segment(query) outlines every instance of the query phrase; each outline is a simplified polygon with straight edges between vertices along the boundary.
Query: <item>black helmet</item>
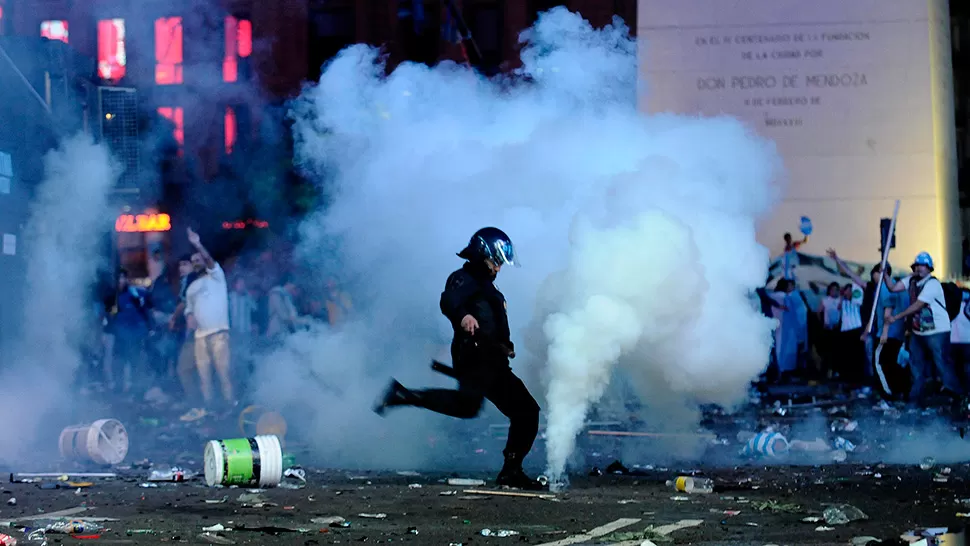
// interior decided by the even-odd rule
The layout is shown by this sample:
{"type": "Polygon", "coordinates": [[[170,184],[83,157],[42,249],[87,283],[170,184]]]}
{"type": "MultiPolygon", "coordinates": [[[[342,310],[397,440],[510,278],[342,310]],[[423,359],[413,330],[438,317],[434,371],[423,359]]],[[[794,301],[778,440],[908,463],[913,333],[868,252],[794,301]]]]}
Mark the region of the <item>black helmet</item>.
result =
{"type": "Polygon", "coordinates": [[[518,266],[519,264],[513,245],[509,237],[500,229],[492,227],[487,227],[479,230],[472,236],[467,246],[457,256],[470,261],[483,261],[487,259],[497,265],[509,265],[518,266]]]}

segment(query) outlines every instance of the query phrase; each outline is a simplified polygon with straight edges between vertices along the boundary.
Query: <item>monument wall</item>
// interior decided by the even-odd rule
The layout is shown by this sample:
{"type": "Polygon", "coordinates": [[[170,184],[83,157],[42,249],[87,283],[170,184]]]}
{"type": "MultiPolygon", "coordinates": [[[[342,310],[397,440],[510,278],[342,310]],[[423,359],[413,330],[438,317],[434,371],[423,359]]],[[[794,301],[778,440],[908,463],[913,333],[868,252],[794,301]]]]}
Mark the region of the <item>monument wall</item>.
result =
{"type": "Polygon", "coordinates": [[[897,232],[897,246],[889,258],[896,267],[906,267],[922,249],[932,253],[940,276],[959,270],[962,233],[957,192],[952,73],[948,7],[945,0],[639,0],[638,13],[639,63],[646,84],[639,103],[641,111],[734,116],[777,144],[787,170],[785,198],[773,215],[759,226],[759,237],[776,255],[782,250],[782,234],[789,231],[798,238],[799,218],[808,215],[815,225],[809,252],[819,255],[832,246],[851,261],[872,262],[879,260],[879,219],[891,216],[895,199],[901,201],[897,232]]]}

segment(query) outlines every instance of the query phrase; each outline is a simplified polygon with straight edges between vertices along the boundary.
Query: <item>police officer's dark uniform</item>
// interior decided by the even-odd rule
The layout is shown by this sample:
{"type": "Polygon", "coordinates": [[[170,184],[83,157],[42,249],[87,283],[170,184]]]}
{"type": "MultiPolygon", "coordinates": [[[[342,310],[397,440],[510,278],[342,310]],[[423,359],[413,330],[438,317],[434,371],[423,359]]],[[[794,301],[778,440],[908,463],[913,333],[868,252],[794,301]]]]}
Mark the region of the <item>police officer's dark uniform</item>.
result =
{"type": "Polygon", "coordinates": [[[495,276],[487,262],[497,265],[515,264],[513,245],[507,235],[497,228],[483,228],[474,234],[469,245],[457,255],[467,260],[463,267],[450,275],[441,296],[440,309],[453,325],[454,333],[451,349],[453,364],[459,384],[459,390],[438,389],[408,390],[395,380],[374,410],[380,414],[391,406],[417,406],[457,418],[471,418],[478,415],[486,398],[510,419],[510,429],[505,452],[505,463],[497,479],[497,484],[520,488],[539,489],[540,485],[525,474],[521,462],[531,449],[538,430],[539,406],[523,383],[511,370],[509,359],[515,356],[509,328],[506,301],[503,295],[493,284],[495,276]],[[466,315],[474,316],[479,326],[473,335],[465,331],[461,324],[466,315]]]}

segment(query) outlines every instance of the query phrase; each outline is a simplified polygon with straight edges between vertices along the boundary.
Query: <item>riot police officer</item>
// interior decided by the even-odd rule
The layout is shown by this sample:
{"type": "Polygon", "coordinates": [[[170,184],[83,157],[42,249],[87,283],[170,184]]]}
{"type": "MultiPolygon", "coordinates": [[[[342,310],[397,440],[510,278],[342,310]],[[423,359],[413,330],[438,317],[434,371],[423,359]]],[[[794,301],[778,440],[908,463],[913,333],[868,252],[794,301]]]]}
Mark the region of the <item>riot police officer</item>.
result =
{"type": "Polygon", "coordinates": [[[394,380],[375,408],[381,416],[389,406],[415,406],[458,418],[474,418],[481,411],[484,399],[491,401],[510,421],[509,435],[504,453],[505,463],[496,480],[499,485],[528,489],[541,489],[540,484],[526,475],[522,468],[522,460],[531,449],[538,431],[539,406],[522,381],[512,371],[508,360],[516,355],[510,336],[505,296],[492,284],[503,265],[518,265],[511,239],[502,231],[493,227],[486,227],[476,232],[458,256],[466,260],[463,266],[448,277],[440,302],[440,309],[452,324],[454,333],[451,349],[453,365],[459,384],[458,390],[439,389],[409,390],[394,380]]]}

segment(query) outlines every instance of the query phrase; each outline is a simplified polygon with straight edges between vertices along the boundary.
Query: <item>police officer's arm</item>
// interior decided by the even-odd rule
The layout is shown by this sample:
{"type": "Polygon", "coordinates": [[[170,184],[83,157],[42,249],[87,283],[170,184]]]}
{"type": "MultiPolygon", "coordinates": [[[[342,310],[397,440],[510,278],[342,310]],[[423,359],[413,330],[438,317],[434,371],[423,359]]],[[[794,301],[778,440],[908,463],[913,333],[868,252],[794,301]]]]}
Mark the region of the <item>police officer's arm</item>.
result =
{"type": "Polygon", "coordinates": [[[477,289],[475,281],[459,270],[452,274],[448,279],[440,300],[440,308],[443,314],[456,326],[460,326],[464,317],[468,315],[474,316],[468,304],[477,289]]]}

